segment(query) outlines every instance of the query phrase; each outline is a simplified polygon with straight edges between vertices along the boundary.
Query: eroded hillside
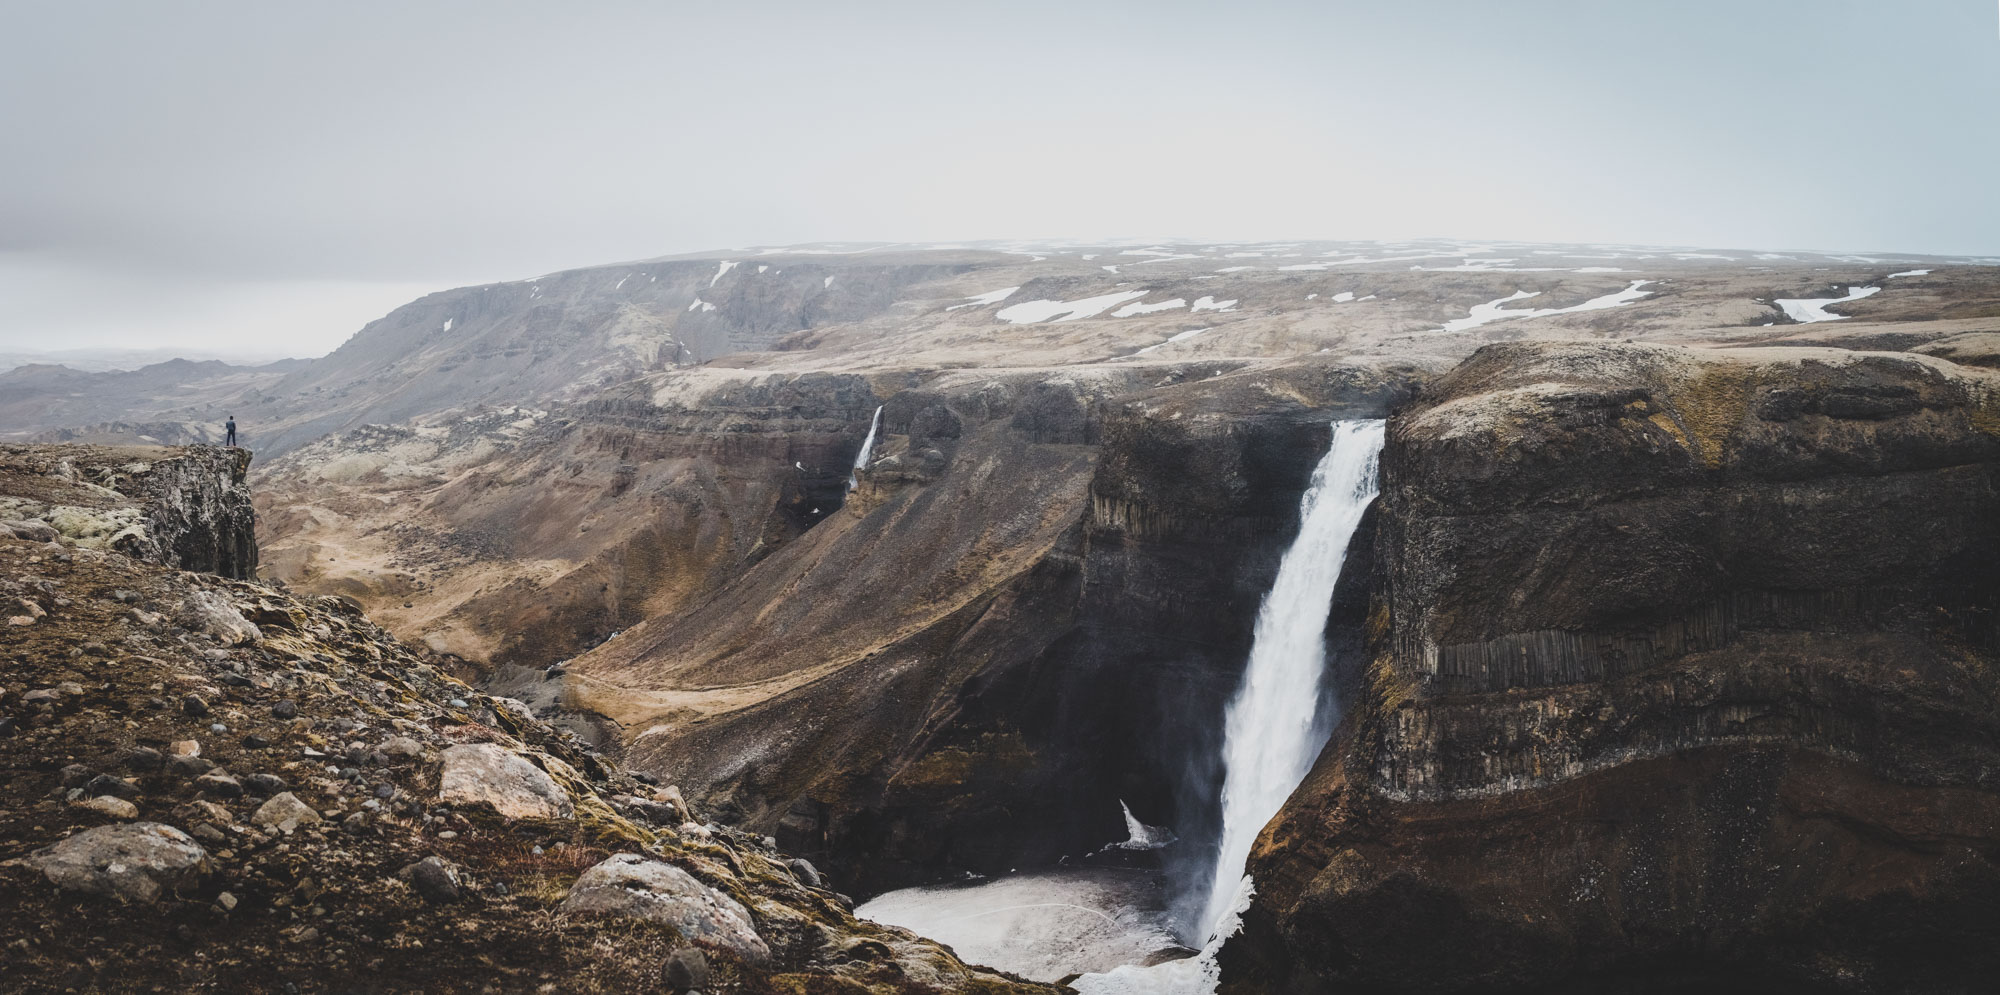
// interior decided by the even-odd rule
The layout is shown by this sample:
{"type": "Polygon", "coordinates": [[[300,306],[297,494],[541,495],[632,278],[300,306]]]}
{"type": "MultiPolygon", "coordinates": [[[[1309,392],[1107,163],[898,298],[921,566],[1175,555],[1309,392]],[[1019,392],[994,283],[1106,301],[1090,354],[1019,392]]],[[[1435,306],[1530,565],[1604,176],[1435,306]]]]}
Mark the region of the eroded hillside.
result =
{"type": "MultiPolygon", "coordinates": [[[[702,821],[673,788],[624,768],[510,700],[480,693],[451,677],[449,661],[370,624],[349,598],[292,594],[259,584],[169,568],[16,522],[0,534],[9,665],[0,686],[0,906],[0,971],[18,991],[292,990],[481,991],[609,990],[991,992],[1050,990],[963,965],[938,945],[858,920],[813,866],[778,853],[766,839],[702,821]]],[[[64,450],[13,451],[5,456],[5,493],[15,496],[64,450]]],[[[152,450],[99,453],[127,464],[185,458],[152,450]]]]}

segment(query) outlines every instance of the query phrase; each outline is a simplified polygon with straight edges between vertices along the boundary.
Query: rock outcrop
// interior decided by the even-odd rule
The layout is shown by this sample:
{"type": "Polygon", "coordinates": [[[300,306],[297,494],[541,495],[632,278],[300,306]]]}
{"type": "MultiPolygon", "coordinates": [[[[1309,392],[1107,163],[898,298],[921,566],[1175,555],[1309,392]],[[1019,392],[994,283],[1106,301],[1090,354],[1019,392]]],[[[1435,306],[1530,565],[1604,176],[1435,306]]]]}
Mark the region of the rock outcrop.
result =
{"type": "Polygon", "coordinates": [[[0,596],[31,621],[5,629],[7,666],[0,674],[0,976],[10,992],[244,990],[504,992],[653,990],[669,953],[695,944],[729,991],[1053,992],[963,963],[935,943],[853,918],[841,896],[803,881],[767,839],[700,822],[672,790],[632,774],[576,738],[448,676],[454,661],[391,637],[341,596],[301,596],[261,585],[145,563],[112,550],[15,538],[0,534],[0,596]],[[673,867],[670,878],[717,909],[739,911],[743,936],[703,932],[704,919],[571,916],[562,905],[586,870],[610,860],[673,867]],[[869,944],[890,954],[869,960],[841,953],[869,944]]]}
{"type": "Polygon", "coordinates": [[[82,548],[115,551],[146,562],[238,578],[254,576],[258,560],[254,511],[245,479],[252,455],[248,450],[202,445],[180,447],[48,445],[0,447],[0,523],[27,523],[34,532],[23,537],[40,538],[40,528],[52,529],[57,539],[82,548]]]}
{"type": "Polygon", "coordinates": [[[2000,376],[1925,357],[1812,349],[1714,351],[1628,345],[1535,343],[1484,348],[1390,423],[1369,650],[1338,676],[1351,710],[1334,743],[1262,838],[1250,866],[1259,890],[1241,935],[1223,953],[1228,992],[1663,991],[1699,987],[1876,992],[1981,990],[2000,964],[2000,479],[2000,376]]]}

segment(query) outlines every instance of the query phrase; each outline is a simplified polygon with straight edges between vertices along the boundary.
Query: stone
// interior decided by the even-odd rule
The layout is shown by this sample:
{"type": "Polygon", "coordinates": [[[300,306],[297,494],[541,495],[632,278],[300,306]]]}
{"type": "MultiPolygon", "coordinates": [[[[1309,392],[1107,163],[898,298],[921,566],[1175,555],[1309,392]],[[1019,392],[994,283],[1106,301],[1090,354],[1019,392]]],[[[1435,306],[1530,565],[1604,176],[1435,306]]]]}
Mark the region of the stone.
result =
{"type": "Polygon", "coordinates": [[[288,720],[296,717],[298,713],[297,703],[291,699],[283,699],[272,705],[271,714],[278,719],[288,720]]]}
{"type": "Polygon", "coordinates": [[[223,912],[231,912],[238,906],[239,900],[231,892],[223,891],[217,895],[215,904],[223,912]]]}
{"type": "Polygon", "coordinates": [[[787,861],[786,865],[803,885],[810,888],[820,888],[824,886],[823,877],[813,864],[802,858],[794,858],[787,861]]]}
{"type": "Polygon", "coordinates": [[[460,884],[456,872],[437,856],[428,856],[407,869],[409,877],[416,890],[428,900],[435,903],[451,903],[460,899],[460,884]]]}
{"type": "Polygon", "coordinates": [[[207,823],[200,823],[190,830],[190,835],[203,844],[210,846],[220,846],[226,841],[227,837],[221,830],[214,825],[207,823]]]}
{"type": "Polygon", "coordinates": [[[93,828],[32,852],[22,862],[42,874],[59,889],[147,905],[193,882],[205,869],[207,854],[187,833],[160,823],[140,822],[93,828]]]}
{"type": "Polygon", "coordinates": [[[71,764],[62,768],[59,774],[59,783],[66,788],[76,788],[81,787],[90,781],[95,775],[89,768],[81,764],[71,764]]]}
{"type": "Polygon", "coordinates": [[[85,793],[92,796],[111,796],[126,799],[137,798],[141,793],[139,787],[130,780],[107,774],[99,774],[83,786],[85,793]]]}
{"type": "Polygon", "coordinates": [[[183,777],[197,777],[215,769],[215,765],[206,759],[196,756],[173,756],[167,762],[167,768],[169,772],[183,777]]]}
{"type": "Polygon", "coordinates": [[[57,541],[59,534],[57,530],[46,522],[31,520],[8,520],[0,523],[0,527],[8,529],[17,538],[33,542],[52,542],[57,541]]]}
{"type": "Polygon", "coordinates": [[[323,818],[318,812],[305,804],[289,791],[279,793],[262,804],[252,816],[252,823],[260,826],[286,828],[323,822],[323,818]]]}
{"type": "Polygon", "coordinates": [[[708,985],[709,971],[705,955],[700,949],[691,947],[680,947],[671,952],[662,965],[661,985],[669,991],[677,993],[687,992],[708,985]]]}
{"type": "Polygon", "coordinates": [[[139,813],[137,806],[125,799],[109,795],[91,797],[76,803],[76,807],[93,811],[118,819],[132,819],[137,817],[139,813]]]}
{"type": "Polygon", "coordinates": [[[197,789],[205,793],[225,798],[240,797],[245,791],[236,779],[221,771],[212,771],[197,778],[195,782],[197,789]]]}
{"type": "Polygon", "coordinates": [[[396,736],[385,740],[379,748],[380,752],[386,754],[393,760],[399,761],[416,759],[422,757],[423,747],[419,742],[412,738],[404,736],[396,736]]]}
{"type": "Polygon", "coordinates": [[[170,744],[169,752],[174,756],[187,757],[198,757],[202,753],[199,741],[190,739],[175,741],[170,744]]]}
{"type": "Polygon", "coordinates": [[[266,749],[271,745],[270,740],[266,737],[258,733],[250,733],[243,737],[242,744],[247,749],[266,749]]]}
{"type": "Polygon", "coordinates": [[[497,744],[463,744],[444,750],[438,797],[441,802],[464,805],[486,805],[506,819],[537,818],[568,818],[574,815],[574,805],[568,794],[545,772],[517,754],[497,744]]]}
{"type": "Polygon", "coordinates": [[[151,771],[160,769],[165,764],[165,757],[159,750],[148,747],[137,747],[127,753],[124,758],[124,765],[131,769],[141,771],[151,771]]]}
{"type": "Polygon", "coordinates": [[[747,962],[758,966],[770,962],[770,948],[757,933],[749,912],[731,897],[704,884],[679,868],[638,854],[616,854],[585,871],[572,886],[559,908],[564,913],[605,915],[639,919],[669,925],[683,937],[731,951],[747,962]]]}
{"type": "Polygon", "coordinates": [[[260,795],[274,795],[287,789],[288,785],[283,777],[273,774],[260,772],[249,775],[243,779],[244,786],[251,792],[260,795]]]}
{"type": "Polygon", "coordinates": [[[199,694],[189,693],[182,698],[181,703],[184,714],[197,718],[204,717],[210,714],[210,706],[206,699],[199,694]]]}
{"type": "Polygon", "coordinates": [[[191,591],[184,597],[175,620],[185,628],[208,635],[227,646],[245,645],[260,640],[263,635],[256,625],[247,620],[225,595],[214,591],[191,591]]]}

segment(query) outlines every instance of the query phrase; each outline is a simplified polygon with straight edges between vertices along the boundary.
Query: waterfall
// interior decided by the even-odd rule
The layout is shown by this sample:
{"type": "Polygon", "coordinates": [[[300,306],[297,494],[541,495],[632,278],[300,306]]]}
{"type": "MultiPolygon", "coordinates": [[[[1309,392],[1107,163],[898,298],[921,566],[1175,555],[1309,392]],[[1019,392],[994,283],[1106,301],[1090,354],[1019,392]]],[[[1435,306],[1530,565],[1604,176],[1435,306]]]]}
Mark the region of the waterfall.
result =
{"type": "Polygon", "coordinates": [[[852,467],[846,489],[850,492],[858,486],[858,472],[866,468],[881,420],[882,406],[878,406],[871,421],[871,425],[852,467]]]}
{"type": "Polygon", "coordinates": [[[1325,660],[1324,628],[1346,550],[1367,506],[1378,492],[1378,457],[1385,440],[1384,421],[1335,421],[1331,447],[1316,467],[1302,500],[1300,532],[1282,559],[1275,582],[1262,603],[1255,627],[1253,646],[1240,688],[1227,706],[1223,753],[1222,830],[1214,876],[1199,925],[1207,936],[1226,917],[1245,885],[1245,864],[1255,839],[1309,770],[1332,727],[1331,715],[1320,715],[1320,689],[1325,660]]]}

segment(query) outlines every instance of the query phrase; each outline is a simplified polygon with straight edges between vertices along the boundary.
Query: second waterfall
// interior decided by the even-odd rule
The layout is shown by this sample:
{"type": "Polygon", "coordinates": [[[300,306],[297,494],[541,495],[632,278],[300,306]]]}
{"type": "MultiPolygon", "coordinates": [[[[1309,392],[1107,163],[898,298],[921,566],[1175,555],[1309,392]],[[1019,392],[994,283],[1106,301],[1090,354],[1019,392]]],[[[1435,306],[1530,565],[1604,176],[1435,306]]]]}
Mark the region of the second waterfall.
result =
{"type": "Polygon", "coordinates": [[[1378,463],[1385,436],[1385,422],[1377,420],[1335,421],[1331,446],[1316,467],[1301,503],[1300,531],[1283,558],[1275,581],[1259,609],[1251,654],[1239,689],[1226,708],[1223,751],[1222,830],[1215,869],[1198,929],[1212,934],[1233,907],[1244,882],[1245,864],[1255,839],[1309,770],[1337,720],[1337,708],[1324,706],[1320,691],[1325,665],[1324,628],[1349,544],[1378,488],[1378,463]]]}

